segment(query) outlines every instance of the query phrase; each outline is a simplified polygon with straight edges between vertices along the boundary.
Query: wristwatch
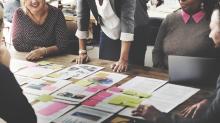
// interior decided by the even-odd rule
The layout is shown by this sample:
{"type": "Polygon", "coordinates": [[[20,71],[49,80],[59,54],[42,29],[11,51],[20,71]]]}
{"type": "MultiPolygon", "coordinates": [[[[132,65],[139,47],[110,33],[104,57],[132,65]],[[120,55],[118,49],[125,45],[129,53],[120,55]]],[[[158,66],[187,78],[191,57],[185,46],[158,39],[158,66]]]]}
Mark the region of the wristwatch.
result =
{"type": "Polygon", "coordinates": [[[79,54],[87,54],[87,50],[79,49],[79,54]]]}

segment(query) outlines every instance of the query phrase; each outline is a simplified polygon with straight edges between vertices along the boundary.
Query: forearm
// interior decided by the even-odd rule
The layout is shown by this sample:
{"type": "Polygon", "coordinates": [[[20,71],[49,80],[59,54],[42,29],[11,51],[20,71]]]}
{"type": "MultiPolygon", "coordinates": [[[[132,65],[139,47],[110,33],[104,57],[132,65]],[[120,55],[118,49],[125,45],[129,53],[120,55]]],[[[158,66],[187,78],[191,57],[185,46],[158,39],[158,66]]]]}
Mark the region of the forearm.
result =
{"type": "Polygon", "coordinates": [[[79,49],[81,49],[86,50],[85,39],[79,39],[79,49]]]}
{"type": "Polygon", "coordinates": [[[120,59],[118,60],[128,61],[129,54],[131,43],[130,41],[122,41],[121,50],[120,59]]]}

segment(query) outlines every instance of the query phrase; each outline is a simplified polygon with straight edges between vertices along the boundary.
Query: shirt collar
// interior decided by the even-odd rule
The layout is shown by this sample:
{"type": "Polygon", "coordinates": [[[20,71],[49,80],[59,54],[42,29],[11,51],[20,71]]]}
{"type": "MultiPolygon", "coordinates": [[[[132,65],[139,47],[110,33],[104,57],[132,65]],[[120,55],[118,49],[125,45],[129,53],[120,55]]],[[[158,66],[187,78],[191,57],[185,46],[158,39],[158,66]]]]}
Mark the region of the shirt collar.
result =
{"type": "MultiPolygon", "coordinates": [[[[192,16],[193,19],[195,23],[199,23],[203,18],[205,15],[206,14],[202,11],[200,11],[198,12],[193,15],[192,16]]],[[[182,18],[185,24],[187,24],[190,18],[190,15],[184,11],[182,11],[181,16],[182,14],[182,18]]]]}

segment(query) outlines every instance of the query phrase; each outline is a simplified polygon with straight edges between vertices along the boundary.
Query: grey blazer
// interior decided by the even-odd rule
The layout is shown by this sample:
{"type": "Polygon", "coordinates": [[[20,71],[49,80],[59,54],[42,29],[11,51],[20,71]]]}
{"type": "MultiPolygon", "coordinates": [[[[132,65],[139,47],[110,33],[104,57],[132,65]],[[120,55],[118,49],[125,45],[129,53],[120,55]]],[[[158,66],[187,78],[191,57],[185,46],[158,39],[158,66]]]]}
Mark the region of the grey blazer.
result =
{"type": "MultiPolygon", "coordinates": [[[[121,23],[121,32],[128,33],[134,33],[134,27],[137,26],[141,25],[146,24],[148,20],[148,16],[146,10],[143,5],[143,1],[146,1],[144,0],[109,0],[111,4],[113,9],[116,14],[120,19],[121,23]]],[[[78,30],[81,31],[88,31],[88,28],[90,16],[90,10],[91,10],[98,23],[101,22],[101,19],[98,13],[96,5],[95,0],[77,0],[77,20],[78,30]]]]}

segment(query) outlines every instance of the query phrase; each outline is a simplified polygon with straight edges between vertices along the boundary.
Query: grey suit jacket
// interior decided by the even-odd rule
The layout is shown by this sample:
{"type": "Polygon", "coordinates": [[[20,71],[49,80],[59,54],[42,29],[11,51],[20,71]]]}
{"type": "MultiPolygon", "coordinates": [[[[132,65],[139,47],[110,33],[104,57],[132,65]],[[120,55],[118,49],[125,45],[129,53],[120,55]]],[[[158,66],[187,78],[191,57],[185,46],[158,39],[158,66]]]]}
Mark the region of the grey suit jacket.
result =
{"type": "MultiPolygon", "coordinates": [[[[144,0],[110,0],[110,2],[114,11],[120,19],[121,23],[121,32],[128,33],[134,33],[134,27],[139,25],[146,24],[148,20],[148,16],[146,11],[144,7],[140,1],[146,1],[144,0]]],[[[88,31],[88,28],[90,16],[90,9],[97,21],[98,22],[100,22],[100,18],[101,19],[97,11],[97,6],[96,8],[95,0],[77,0],[77,20],[78,30],[81,31],[88,31]]]]}

